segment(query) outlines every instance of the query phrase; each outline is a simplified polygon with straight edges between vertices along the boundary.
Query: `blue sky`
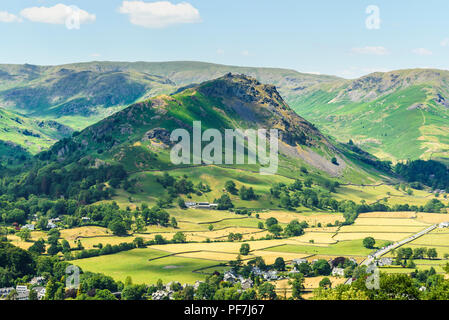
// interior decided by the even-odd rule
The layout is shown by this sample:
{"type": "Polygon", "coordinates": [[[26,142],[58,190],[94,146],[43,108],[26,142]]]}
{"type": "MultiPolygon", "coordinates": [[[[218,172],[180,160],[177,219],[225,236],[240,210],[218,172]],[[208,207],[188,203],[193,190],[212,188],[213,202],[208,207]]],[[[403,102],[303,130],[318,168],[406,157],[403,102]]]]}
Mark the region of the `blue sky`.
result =
{"type": "Polygon", "coordinates": [[[126,4],[121,0],[1,0],[0,5],[0,37],[3,43],[0,52],[0,63],[28,63],[45,65],[97,60],[122,61],[159,61],[192,60],[235,65],[291,68],[303,72],[330,74],[352,78],[372,72],[409,68],[431,68],[449,69],[449,2],[445,0],[429,0],[425,1],[409,0],[379,1],[347,0],[342,1],[326,0],[305,1],[301,0],[195,0],[163,2],[155,5],[153,1],[130,1],[126,4]],[[79,29],[68,29],[64,23],[64,7],[74,5],[82,10],[79,29]],[[366,8],[373,4],[379,9],[380,25],[378,29],[368,29],[366,8]]]}

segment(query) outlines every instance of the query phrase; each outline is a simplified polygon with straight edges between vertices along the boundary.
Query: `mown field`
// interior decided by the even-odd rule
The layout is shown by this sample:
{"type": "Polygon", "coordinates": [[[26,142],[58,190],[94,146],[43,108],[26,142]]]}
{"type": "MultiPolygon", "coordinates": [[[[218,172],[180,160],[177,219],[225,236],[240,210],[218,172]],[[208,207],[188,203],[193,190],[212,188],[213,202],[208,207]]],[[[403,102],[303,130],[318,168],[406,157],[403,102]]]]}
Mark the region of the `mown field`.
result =
{"type": "MultiPolygon", "coordinates": [[[[104,273],[122,281],[128,274],[134,281],[152,283],[160,278],[168,281],[176,279],[182,282],[190,283],[204,278],[206,273],[212,273],[215,269],[224,270],[222,265],[237,258],[242,242],[227,242],[227,235],[231,232],[241,232],[244,236],[244,241],[250,245],[250,255],[241,257],[244,261],[260,256],[268,263],[273,263],[277,257],[283,257],[286,262],[301,258],[305,258],[311,261],[315,259],[330,259],[340,256],[355,258],[360,264],[373,250],[364,247],[362,242],[365,237],[372,236],[376,239],[376,247],[382,247],[388,243],[401,240],[430,226],[429,220],[435,221],[437,216],[407,212],[385,212],[361,214],[353,225],[341,227],[309,227],[303,236],[285,239],[257,240],[258,236],[264,237],[267,233],[259,229],[241,225],[212,230],[192,229],[192,225],[218,226],[225,221],[231,223],[255,220],[262,221],[266,218],[278,215],[279,221],[285,224],[292,219],[327,222],[332,220],[333,215],[318,213],[305,213],[305,214],[277,211],[263,213],[260,218],[239,218],[230,213],[201,210],[179,210],[176,217],[183,221],[191,211],[190,221],[182,227],[189,227],[191,231],[186,233],[188,240],[197,242],[178,244],[155,245],[145,249],[137,249],[112,255],[78,260],[74,262],[85,270],[104,273]],[[204,242],[207,238],[212,239],[210,243],[204,242]]],[[[92,237],[80,238],[83,244],[90,247],[97,243],[113,243],[133,240],[137,236],[149,239],[160,233],[169,239],[175,230],[167,230],[162,234],[160,227],[147,229],[147,233],[123,238],[104,235],[101,229],[96,228],[89,231],[82,229],[78,231],[80,235],[92,235],[92,237]]],[[[417,244],[411,243],[410,246],[422,246],[427,243],[431,247],[449,240],[449,232],[436,232],[416,240],[417,244]]],[[[419,268],[426,269],[433,265],[441,272],[441,266],[435,261],[416,261],[419,268]]],[[[407,272],[407,269],[389,268],[384,270],[390,272],[407,272]]],[[[73,230],[65,233],[72,238],[77,231],[73,230]]],[[[443,250],[438,250],[443,254],[449,251],[449,245],[443,250]]],[[[440,220],[448,215],[441,215],[440,220]]],[[[340,215],[334,215],[337,220],[340,215]]]]}

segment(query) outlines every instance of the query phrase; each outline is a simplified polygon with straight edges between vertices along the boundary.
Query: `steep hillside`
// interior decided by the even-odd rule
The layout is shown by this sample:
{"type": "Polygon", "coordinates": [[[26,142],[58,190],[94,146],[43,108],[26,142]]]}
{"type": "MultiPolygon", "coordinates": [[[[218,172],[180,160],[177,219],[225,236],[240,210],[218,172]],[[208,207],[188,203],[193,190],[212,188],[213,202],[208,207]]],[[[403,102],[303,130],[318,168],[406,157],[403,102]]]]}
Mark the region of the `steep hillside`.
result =
{"type": "MultiPolygon", "coordinates": [[[[54,120],[70,127],[75,130],[81,130],[109,116],[133,103],[146,100],[157,95],[183,91],[185,87],[220,77],[229,72],[242,73],[255,77],[260,81],[278,86],[282,95],[287,98],[295,95],[299,91],[322,82],[335,81],[335,77],[304,74],[295,71],[281,69],[236,67],[196,62],[177,62],[157,63],[93,62],[58,66],[10,65],[0,65],[0,107],[39,120],[54,120]]],[[[16,142],[34,153],[38,150],[23,143],[24,136],[16,142]]],[[[47,148],[49,144],[42,144],[41,148],[47,148]]],[[[5,138],[0,133],[0,140],[5,140],[5,138]]]]}
{"type": "Polygon", "coordinates": [[[384,159],[396,160],[405,159],[449,157],[449,91],[449,71],[419,69],[417,70],[403,70],[384,73],[374,73],[358,79],[349,81],[338,81],[334,83],[321,85],[310,88],[302,95],[289,102],[296,111],[314,123],[325,132],[344,142],[351,139],[365,149],[384,159]]]}
{"type": "MultiPolygon", "coordinates": [[[[254,128],[279,129],[279,147],[281,155],[281,171],[293,174],[298,171],[301,163],[332,176],[340,176],[352,166],[340,153],[315,127],[295,113],[282,98],[274,86],[262,84],[255,79],[246,76],[229,74],[222,77],[185,90],[170,96],[164,95],[133,105],[84,130],[72,139],[57,143],[49,152],[39,155],[44,159],[56,157],[60,160],[73,158],[77,159],[89,155],[104,161],[120,162],[130,171],[171,168],[169,153],[171,143],[169,139],[171,131],[182,127],[191,133],[193,121],[201,121],[203,130],[213,128],[220,130],[239,128],[243,129],[254,128]],[[339,164],[331,163],[334,156],[339,164]]],[[[247,165],[243,168],[250,170],[258,170],[256,165],[247,165]]]]}
{"type": "Polygon", "coordinates": [[[55,121],[49,120],[34,120],[0,108],[0,141],[7,142],[20,146],[33,153],[39,152],[45,148],[49,147],[59,140],[63,138],[71,136],[73,130],[70,128],[55,121]]]}

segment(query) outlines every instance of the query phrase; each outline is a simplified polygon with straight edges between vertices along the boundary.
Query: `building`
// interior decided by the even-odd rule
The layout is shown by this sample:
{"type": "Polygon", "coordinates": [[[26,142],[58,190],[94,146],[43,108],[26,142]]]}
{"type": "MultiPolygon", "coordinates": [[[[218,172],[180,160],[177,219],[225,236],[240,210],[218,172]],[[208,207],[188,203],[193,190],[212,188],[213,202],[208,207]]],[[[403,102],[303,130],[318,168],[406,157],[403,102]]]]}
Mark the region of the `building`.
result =
{"type": "Polygon", "coordinates": [[[243,290],[247,290],[253,287],[254,284],[252,280],[250,279],[246,279],[241,282],[242,291],[243,290]]]}
{"type": "Polygon", "coordinates": [[[43,277],[35,277],[31,279],[30,284],[33,285],[37,285],[44,284],[45,282],[45,278],[43,277]]]}
{"type": "Polygon", "coordinates": [[[46,288],[44,287],[35,287],[30,290],[33,290],[37,292],[38,301],[39,300],[43,300],[45,296],[46,292],[46,288]]]}
{"type": "Polygon", "coordinates": [[[444,228],[448,228],[449,226],[449,222],[443,222],[439,224],[439,228],[443,229],[444,228]]]}
{"type": "Polygon", "coordinates": [[[204,209],[217,210],[218,208],[218,204],[212,204],[208,202],[198,202],[200,203],[192,202],[185,202],[185,206],[188,208],[195,209],[204,209]]]}
{"type": "Polygon", "coordinates": [[[35,226],[32,224],[28,224],[24,225],[21,229],[22,230],[27,229],[31,231],[34,231],[35,230],[35,226]]]}
{"type": "Polygon", "coordinates": [[[380,266],[389,266],[393,265],[393,258],[388,258],[384,257],[382,258],[377,261],[377,265],[380,266]]]}
{"type": "Polygon", "coordinates": [[[5,297],[15,289],[12,287],[6,287],[4,288],[0,288],[0,298],[5,297]]]}
{"type": "Polygon", "coordinates": [[[55,223],[54,225],[54,223],[49,221],[47,225],[47,229],[53,229],[57,227],[55,223]]]}
{"type": "Polygon", "coordinates": [[[23,300],[21,301],[28,300],[29,298],[30,289],[29,291],[27,287],[28,286],[23,285],[17,285],[16,288],[17,296],[17,300],[23,300]]]}
{"type": "Polygon", "coordinates": [[[293,261],[292,259],[292,264],[295,265],[295,264],[299,265],[301,264],[308,263],[307,259],[294,259],[293,261]]]}

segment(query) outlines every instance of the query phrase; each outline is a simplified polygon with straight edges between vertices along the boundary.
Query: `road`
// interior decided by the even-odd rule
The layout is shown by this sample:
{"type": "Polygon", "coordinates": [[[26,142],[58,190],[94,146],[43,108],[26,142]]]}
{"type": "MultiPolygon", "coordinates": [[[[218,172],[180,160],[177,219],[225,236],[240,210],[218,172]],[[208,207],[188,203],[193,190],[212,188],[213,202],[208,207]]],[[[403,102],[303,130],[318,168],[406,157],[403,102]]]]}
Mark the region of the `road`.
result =
{"type": "MultiPolygon", "coordinates": [[[[361,264],[361,266],[368,266],[372,263],[377,259],[381,258],[381,257],[389,252],[402,246],[410,242],[415,240],[420,237],[432,231],[438,227],[438,224],[435,224],[409,237],[398,242],[394,243],[389,246],[380,249],[374,253],[369,255],[367,259],[364,260],[361,264]]],[[[350,283],[352,279],[347,279],[346,284],[350,283]]]]}

